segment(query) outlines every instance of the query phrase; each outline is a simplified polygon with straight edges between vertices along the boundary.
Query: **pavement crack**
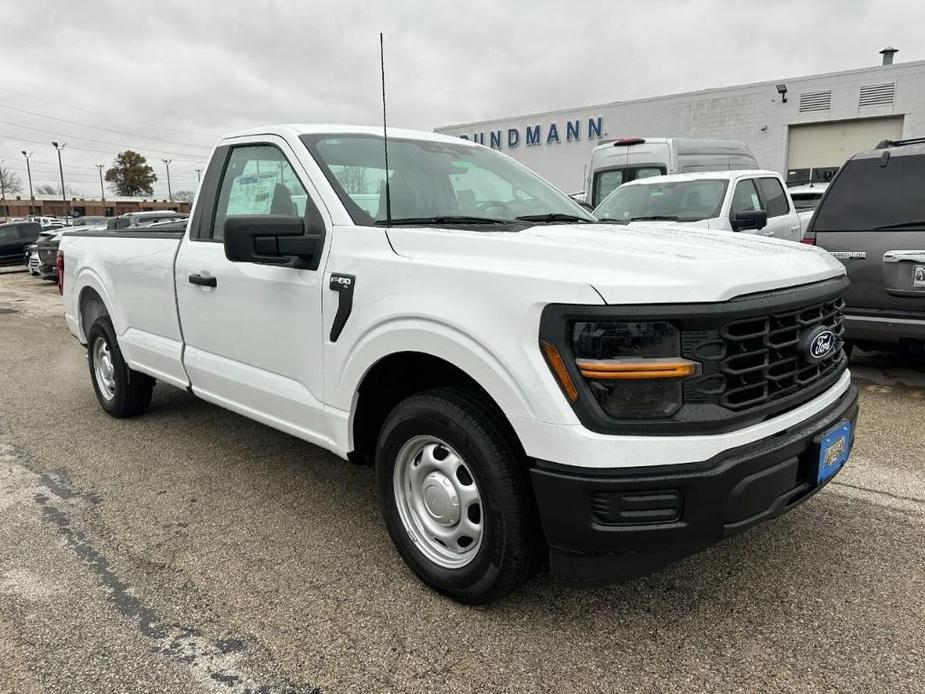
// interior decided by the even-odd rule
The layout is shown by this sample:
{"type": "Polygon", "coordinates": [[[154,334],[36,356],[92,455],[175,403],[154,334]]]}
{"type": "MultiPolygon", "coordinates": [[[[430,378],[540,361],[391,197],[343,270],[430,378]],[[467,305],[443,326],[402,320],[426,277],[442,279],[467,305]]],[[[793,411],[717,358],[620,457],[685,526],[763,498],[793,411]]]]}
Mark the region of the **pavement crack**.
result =
{"type": "Polygon", "coordinates": [[[194,677],[206,691],[218,691],[233,694],[320,694],[320,688],[309,684],[289,681],[281,675],[262,677],[252,673],[244,660],[255,653],[271,660],[264,650],[253,638],[235,635],[212,639],[196,627],[168,622],[136,593],[131,584],[119,576],[110,560],[94,543],[91,537],[75,525],[71,514],[64,506],[83,500],[98,503],[98,496],[81,491],[73,485],[64,471],[43,471],[29,458],[28,454],[12,442],[9,429],[0,422],[0,460],[26,471],[32,500],[40,510],[41,516],[105,592],[107,603],[122,617],[135,624],[140,635],[154,644],[153,652],[177,662],[186,664],[194,677]]]}
{"type": "Polygon", "coordinates": [[[925,507],[925,500],[920,499],[913,497],[905,496],[849,483],[833,479],[832,484],[835,486],[845,487],[873,494],[885,496],[898,501],[909,502],[925,507]]]}

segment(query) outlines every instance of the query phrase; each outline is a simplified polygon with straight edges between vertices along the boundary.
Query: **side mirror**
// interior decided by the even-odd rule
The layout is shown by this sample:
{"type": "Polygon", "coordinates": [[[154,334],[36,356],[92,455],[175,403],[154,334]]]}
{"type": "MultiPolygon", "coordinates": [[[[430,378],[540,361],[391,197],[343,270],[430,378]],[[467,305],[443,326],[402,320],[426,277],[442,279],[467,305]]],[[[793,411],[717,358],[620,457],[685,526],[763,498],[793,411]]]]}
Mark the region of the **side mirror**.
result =
{"type": "Polygon", "coordinates": [[[279,265],[290,265],[303,268],[317,266],[316,255],[322,246],[323,234],[306,234],[304,221],[301,217],[285,215],[237,215],[228,217],[224,224],[224,247],[226,257],[233,262],[246,262],[279,265]]]}
{"type": "Polygon", "coordinates": [[[749,210],[745,211],[734,211],[730,213],[730,223],[733,231],[738,231],[754,229],[755,230],[760,230],[767,226],[767,214],[766,210],[749,210]]]}

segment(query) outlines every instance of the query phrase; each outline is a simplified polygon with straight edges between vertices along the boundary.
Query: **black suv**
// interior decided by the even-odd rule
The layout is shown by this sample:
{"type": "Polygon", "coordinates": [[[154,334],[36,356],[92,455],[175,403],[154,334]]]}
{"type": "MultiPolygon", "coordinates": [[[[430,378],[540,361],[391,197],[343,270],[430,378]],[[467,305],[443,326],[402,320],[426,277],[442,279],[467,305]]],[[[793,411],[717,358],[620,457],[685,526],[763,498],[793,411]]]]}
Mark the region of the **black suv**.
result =
{"type": "Polygon", "coordinates": [[[0,224],[0,264],[22,263],[25,248],[37,240],[42,226],[36,222],[20,221],[0,224]]]}
{"type": "Polygon", "coordinates": [[[925,346],[925,137],[913,140],[881,142],[875,150],[855,155],[841,169],[825,193],[806,231],[804,242],[817,244],[843,262],[852,283],[846,296],[845,323],[847,340],[862,347],[892,345],[922,350],[925,346]]]}

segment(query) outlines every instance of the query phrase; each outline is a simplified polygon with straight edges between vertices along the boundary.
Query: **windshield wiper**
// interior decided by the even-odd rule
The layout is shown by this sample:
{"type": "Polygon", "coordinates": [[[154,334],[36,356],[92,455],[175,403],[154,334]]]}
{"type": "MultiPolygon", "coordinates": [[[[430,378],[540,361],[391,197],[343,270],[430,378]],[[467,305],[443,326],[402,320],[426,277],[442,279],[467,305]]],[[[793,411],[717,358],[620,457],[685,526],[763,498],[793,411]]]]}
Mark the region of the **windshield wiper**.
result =
{"type": "Polygon", "coordinates": [[[629,220],[624,219],[620,219],[608,217],[602,217],[598,218],[598,222],[611,223],[615,223],[625,225],[629,223],[629,220]]]}
{"type": "Polygon", "coordinates": [[[547,214],[526,215],[514,217],[515,221],[538,222],[576,222],[591,223],[589,219],[566,213],[545,213],[547,214]]]}
{"type": "Polygon", "coordinates": [[[639,216],[631,217],[629,221],[678,221],[678,216],[658,215],[652,215],[650,216],[639,216]]]}
{"type": "Polygon", "coordinates": [[[900,229],[908,227],[918,227],[920,226],[925,227],[925,220],[916,220],[897,223],[875,227],[874,230],[879,230],[900,229]]]}
{"type": "Polygon", "coordinates": [[[508,223],[508,220],[502,219],[473,216],[455,215],[447,215],[443,216],[423,217],[393,218],[390,220],[376,220],[374,224],[386,226],[390,224],[395,225],[454,224],[497,224],[508,223]]]}

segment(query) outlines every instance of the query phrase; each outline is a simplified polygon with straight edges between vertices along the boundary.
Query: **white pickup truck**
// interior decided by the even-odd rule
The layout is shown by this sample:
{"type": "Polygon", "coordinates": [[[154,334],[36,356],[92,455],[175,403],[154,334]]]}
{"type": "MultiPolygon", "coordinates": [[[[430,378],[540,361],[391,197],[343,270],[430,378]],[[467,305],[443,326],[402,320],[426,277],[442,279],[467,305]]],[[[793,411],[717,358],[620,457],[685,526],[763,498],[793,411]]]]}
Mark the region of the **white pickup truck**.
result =
{"type": "Polygon", "coordinates": [[[598,223],[576,203],[511,159],[485,147],[438,134],[389,130],[387,168],[381,132],[361,127],[288,125],[249,130],[224,137],[214,151],[185,230],[131,229],[65,233],[58,260],[67,325],[87,348],[91,380],[102,408],[117,418],[144,412],[157,380],[357,461],[374,461],[382,517],[397,548],[414,573],[436,589],[463,602],[484,602],[515,588],[548,557],[552,574],[578,581],[610,581],[650,571],[789,509],[812,495],[840,469],[851,447],[858,400],[842,348],[841,297],[847,286],[843,265],[816,248],[768,239],[673,226],[640,228],[598,223]]]}
{"type": "Polygon", "coordinates": [[[619,186],[593,211],[598,220],[616,223],[663,224],[670,221],[715,230],[742,232],[799,242],[802,238],[802,222],[780,174],[766,170],[736,170],[691,173],[641,178],[619,186]]]}

